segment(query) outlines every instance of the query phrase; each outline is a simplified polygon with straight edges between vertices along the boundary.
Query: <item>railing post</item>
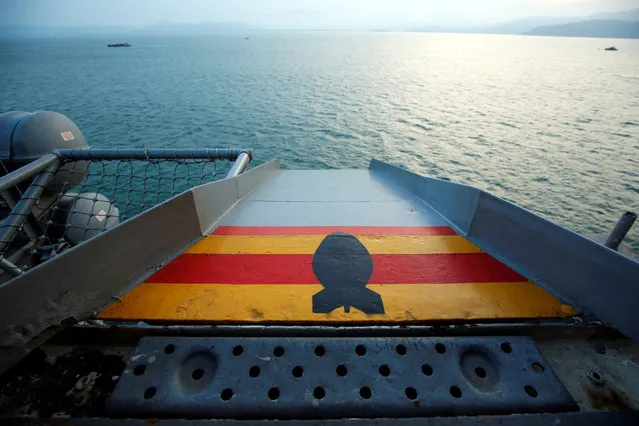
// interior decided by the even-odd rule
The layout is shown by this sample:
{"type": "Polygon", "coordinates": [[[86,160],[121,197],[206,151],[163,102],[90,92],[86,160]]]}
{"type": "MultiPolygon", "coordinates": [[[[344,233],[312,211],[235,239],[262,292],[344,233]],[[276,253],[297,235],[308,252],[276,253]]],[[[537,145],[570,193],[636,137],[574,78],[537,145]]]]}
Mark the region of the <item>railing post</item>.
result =
{"type": "Polygon", "coordinates": [[[15,236],[26,221],[32,209],[39,199],[45,188],[53,178],[61,164],[60,160],[54,156],[55,161],[51,163],[42,171],[36,176],[31,184],[24,194],[6,218],[2,222],[0,226],[0,256],[2,256],[15,236]]]}
{"type": "Polygon", "coordinates": [[[630,212],[625,212],[621,217],[617,223],[614,228],[605,241],[604,245],[616,251],[624,238],[634,223],[637,218],[637,214],[630,212]]]}
{"type": "MultiPolygon", "coordinates": [[[[23,227],[25,232],[29,238],[32,242],[36,242],[38,239],[38,234],[30,222],[28,218],[23,227]]],[[[12,193],[13,190],[9,189],[1,193],[0,194],[5,200],[11,209],[15,208],[16,204],[17,204],[16,199],[12,193]]]]}
{"type": "Polygon", "coordinates": [[[241,152],[232,166],[227,175],[226,178],[236,177],[242,173],[246,170],[251,160],[251,156],[246,152],[241,152]]]}
{"type": "Polygon", "coordinates": [[[4,176],[0,177],[0,193],[21,183],[30,177],[46,169],[53,164],[57,164],[56,171],[60,164],[60,160],[55,154],[49,154],[38,159],[11,172],[4,176]]]}
{"type": "Polygon", "coordinates": [[[18,267],[7,259],[5,258],[0,258],[0,269],[1,269],[12,277],[15,277],[21,275],[24,271],[18,267]]]}

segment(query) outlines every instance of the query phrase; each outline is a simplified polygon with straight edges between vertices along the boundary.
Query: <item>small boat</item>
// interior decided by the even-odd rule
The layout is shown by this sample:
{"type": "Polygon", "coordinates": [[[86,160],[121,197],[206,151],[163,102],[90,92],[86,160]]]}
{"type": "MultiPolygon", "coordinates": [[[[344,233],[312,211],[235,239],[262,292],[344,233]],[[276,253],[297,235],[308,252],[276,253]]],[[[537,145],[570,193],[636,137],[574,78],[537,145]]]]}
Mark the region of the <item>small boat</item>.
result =
{"type": "Polygon", "coordinates": [[[131,44],[127,43],[128,42],[124,42],[122,43],[108,44],[108,47],[131,47],[131,44]]]}
{"type": "Polygon", "coordinates": [[[618,50],[615,46],[611,46],[604,49],[607,51],[618,51],[618,50]]]}

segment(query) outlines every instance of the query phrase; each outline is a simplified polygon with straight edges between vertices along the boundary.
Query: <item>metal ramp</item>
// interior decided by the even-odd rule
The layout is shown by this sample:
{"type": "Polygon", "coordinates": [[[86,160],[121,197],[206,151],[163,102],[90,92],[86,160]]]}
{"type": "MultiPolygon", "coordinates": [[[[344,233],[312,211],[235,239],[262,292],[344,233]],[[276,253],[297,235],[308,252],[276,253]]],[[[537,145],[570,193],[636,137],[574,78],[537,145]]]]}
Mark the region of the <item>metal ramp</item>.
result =
{"type": "MultiPolygon", "coordinates": [[[[55,261],[39,265],[0,286],[4,298],[12,301],[0,314],[4,327],[0,334],[0,343],[10,348],[33,347],[36,336],[49,327],[92,317],[123,322],[239,324],[415,323],[426,322],[502,321],[569,317],[581,312],[611,325],[632,338],[639,338],[639,314],[633,306],[639,263],[476,188],[425,177],[373,160],[369,170],[281,171],[276,160],[242,174],[192,188],[57,256],[55,261]],[[606,283],[605,298],[600,284],[606,283]]],[[[75,158],[93,155],[91,151],[78,151],[75,158]]]]}
{"type": "MultiPolygon", "coordinates": [[[[371,170],[326,170],[322,171],[276,171],[271,179],[250,193],[223,216],[210,233],[99,314],[100,319],[126,321],[236,322],[241,323],[286,322],[350,322],[407,323],[442,320],[452,321],[566,317],[578,314],[575,310],[494,258],[453,230],[450,223],[425,202],[414,195],[393,186],[371,170]],[[336,232],[346,234],[335,239],[335,253],[326,255],[326,261],[334,271],[347,275],[357,260],[370,255],[373,272],[363,277],[362,292],[346,283],[328,284],[319,279],[314,255],[326,237],[336,232]],[[341,297],[331,293],[331,286],[345,287],[351,294],[325,308],[317,300],[322,290],[328,290],[328,299],[341,297]],[[349,235],[362,244],[368,253],[358,254],[340,249],[349,235]],[[361,299],[363,294],[381,296],[381,306],[375,307],[361,299]]],[[[214,198],[202,203],[217,203],[214,198]]]]}

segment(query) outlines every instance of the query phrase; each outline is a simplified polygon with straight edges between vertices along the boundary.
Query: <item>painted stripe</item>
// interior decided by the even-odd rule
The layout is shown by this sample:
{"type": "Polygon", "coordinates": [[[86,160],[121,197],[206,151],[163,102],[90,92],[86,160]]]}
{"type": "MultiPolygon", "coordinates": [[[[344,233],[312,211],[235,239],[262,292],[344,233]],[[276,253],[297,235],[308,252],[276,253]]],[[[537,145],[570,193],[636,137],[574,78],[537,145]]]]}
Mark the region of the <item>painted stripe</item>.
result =
{"type": "Polygon", "coordinates": [[[213,235],[325,235],[335,232],[343,232],[358,236],[395,235],[421,236],[434,235],[457,235],[452,228],[445,226],[433,226],[429,227],[421,226],[393,226],[389,227],[365,226],[220,226],[214,230],[213,235]]]}
{"type": "Polygon", "coordinates": [[[408,284],[384,285],[369,285],[368,287],[382,296],[386,314],[376,315],[367,315],[353,308],[349,314],[339,308],[328,314],[313,314],[312,309],[312,296],[323,289],[320,285],[288,285],[284,286],[262,285],[239,286],[235,285],[213,284],[208,285],[196,284],[168,285],[148,283],[142,284],[132,290],[101,313],[98,318],[112,320],[156,320],[179,321],[240,322],[250,323],[273,322],[406,322],[436,320],[480,320],[563,317],[575,315],[576,311],[558,300],[532,282],[523,283],[441,284],[418,286],[408,284]]]}
{"type": "MultiPolygon", "coordinates": [[[[256,283],[263,284],[319,284],[312,268],[312,255],[209,255],[183,254],[152,276],[147,282],[166,283],[205,283],[238,284],[256,283]]],[[[373,256],[374,268],[369,284],[397,284],[452,283],[519,282],[527,280],[486,253],[457,253],[455,254],[397,255],[378,254],[373,256]]]]}
{"type": "MultiPolygon", "coordinates": [[[[314,254],[320,244],[325,237],[324,235],[257,236],[237,236],[211,235],[203,238],[186,252],[192,254],[314,254]]],[[[452,253],[475,253],[482,252],[479,248],[461,236],[421,236],[417,237],[398,235],[388,236],[362,236],[357,238],[371,254],[429,254],[452,253]]]]}

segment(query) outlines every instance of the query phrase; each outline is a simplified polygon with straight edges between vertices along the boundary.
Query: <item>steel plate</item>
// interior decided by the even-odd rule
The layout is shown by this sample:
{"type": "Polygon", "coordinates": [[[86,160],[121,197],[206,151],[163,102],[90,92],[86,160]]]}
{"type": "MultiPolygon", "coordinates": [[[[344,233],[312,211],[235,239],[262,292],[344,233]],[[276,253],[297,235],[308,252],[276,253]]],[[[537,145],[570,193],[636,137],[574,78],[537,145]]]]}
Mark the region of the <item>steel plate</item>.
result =
{"type": "Polygon", "coordinates": [[[113,394],[107,402],[107,410],[113,414],[133,416],[175,416],[187,418],[323,418],[358,417],[411,417],[427,415],[469,415],[575,411],[577,406],[541,355],[531,337],[506,337],[432,338],[195,338],[144,337],[127,365],[113,394]]]}

